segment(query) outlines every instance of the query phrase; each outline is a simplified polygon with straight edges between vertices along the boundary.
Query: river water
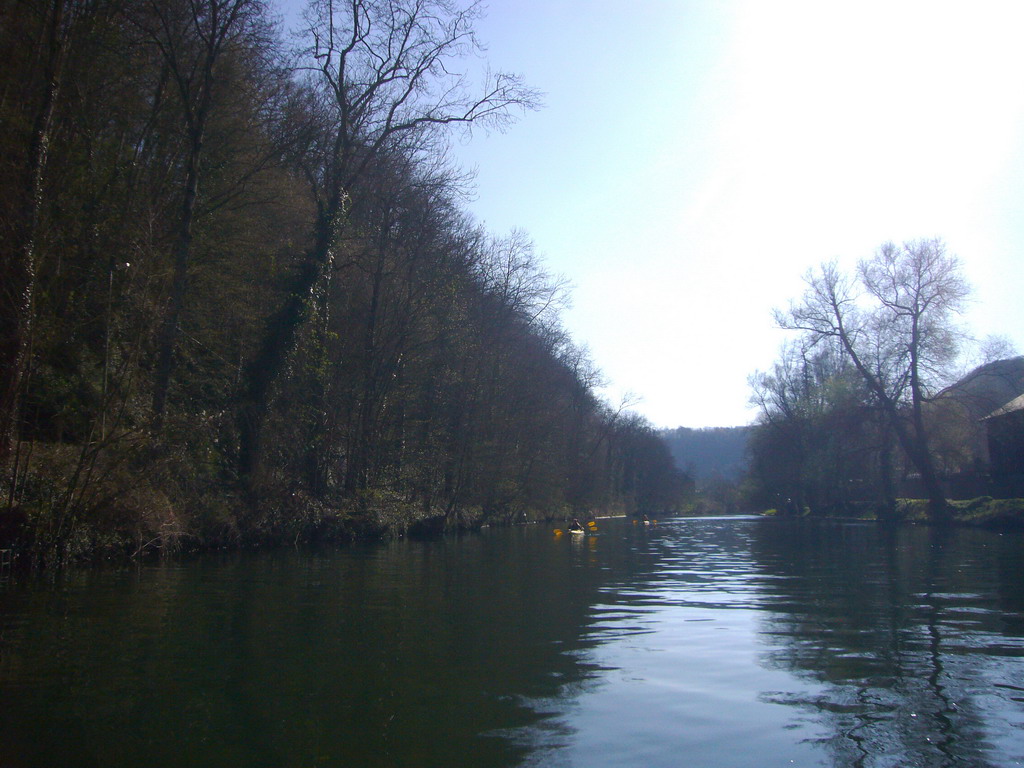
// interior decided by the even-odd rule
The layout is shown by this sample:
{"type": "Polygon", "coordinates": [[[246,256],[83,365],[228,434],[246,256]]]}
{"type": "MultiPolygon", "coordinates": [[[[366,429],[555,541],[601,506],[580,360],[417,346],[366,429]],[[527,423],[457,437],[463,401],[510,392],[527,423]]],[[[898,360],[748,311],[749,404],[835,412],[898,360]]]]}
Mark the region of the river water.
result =
{"type": "Polygon", "coordinates": [[[596,536],[558,536],[542,525],[491,531],[433,541],[399,541],[335,549],[233,554],[129,569],[77,571],[47,582],[0,582],[0,766],[190,766],[474,766],[646,766],[757,766],[1024,766],[1024,536],[967,530],[885,529],[868,524],[740,518],[668,520],[647,528],[623,520],[601,521],[596,536]]]}

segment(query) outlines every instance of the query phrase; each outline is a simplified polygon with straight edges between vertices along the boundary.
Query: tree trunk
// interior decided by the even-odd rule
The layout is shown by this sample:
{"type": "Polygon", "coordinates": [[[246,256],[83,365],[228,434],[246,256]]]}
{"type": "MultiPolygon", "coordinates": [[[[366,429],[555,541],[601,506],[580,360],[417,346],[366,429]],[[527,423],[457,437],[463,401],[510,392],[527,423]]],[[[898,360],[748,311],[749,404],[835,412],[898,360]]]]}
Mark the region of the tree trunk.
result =
{"type": "Polygon", "coordinates": [[[190,148],[184,195],[173,251],[174,263],[173,281],[169,307],[159,336],[159,352],[154,384],[152,407],[154,418],[154,427],[159,430],[162,424],[168,391],[175,360],[175,350],[180,332],[180,322],[187,292],[188,273],[192,247],[192,229],[195,213],[200,173],[200,166],[203,143],[203,128],[206,118],[206,110],[204,106],[197,120],[198,125],[190,143],[190,148]]]}
{"type": "Polygon", "coordinates": [[[920,476],[929,504],[929,517],[932,522],[943,523],[950,521],[949,508],[924,437],[923,425],[916,425],[913,433],[908,431],[896,406],[891,401],[886,404],[886,410],[900,444],[920,476]]]}
{"type": "Polygon", "coordinates": [[[916,368],[916,358],[912,365],[911,376],[912,398],[912,433],[906,427],[898,403],[891,398],[878,378],[873,375],[860,358],[844,328],[840,324],[838,337],[847,353],[869,388],[875,395],[892,427],[901,446],[920,475],[929,503],[929,518],[936,523],[948,522],[950,518],[949,508],[943,492],[927,445],[926,434],[920,407],[921,393],[916,368]]]}
{"type": "Polygon", "coordinates": [[[46,30],[46,49],[44,53],[44,94],[34,119],[24,171],[20,210],[16,212],[20,217],[14,228],[15,233],[4,272],[5,286],[0,295],[0,394],[0,463],[10,455],[17,428],[21,385],[25,372],[33,320],[36,274],[36,245],[43,194],[43,179],[48,157],[53,111],[60,87],[68,36],[63,32],[65,0],[53,0],[46,30]]]}
{"type": "Polygon", "coordinates": [[[928,442],[923,412],[924,390],[920,377],[918,351],[920,347],[920,314],[915,314],[912,320],[911,343],[910,383],[912,402],[912,422],[915,438],[914,442],[918,456],[914,460],[922,479],[929,502],[929,516],[932,521],[938,523],[947,523],[951,518],[950,510],[940,483],[928,442]]]}

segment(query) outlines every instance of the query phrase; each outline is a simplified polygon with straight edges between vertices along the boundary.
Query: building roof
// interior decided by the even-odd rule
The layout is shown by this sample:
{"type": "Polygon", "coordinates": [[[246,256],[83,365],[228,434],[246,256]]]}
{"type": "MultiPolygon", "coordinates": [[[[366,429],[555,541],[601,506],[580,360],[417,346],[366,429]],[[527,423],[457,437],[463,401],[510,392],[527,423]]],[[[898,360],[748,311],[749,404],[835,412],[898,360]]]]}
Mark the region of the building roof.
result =
{"type": "Polygon", "coordinates": [[[984,419],[990,419],[1003,416],[1013,412],[1024,410],[1024,393],[984,417],[984,419]]]}

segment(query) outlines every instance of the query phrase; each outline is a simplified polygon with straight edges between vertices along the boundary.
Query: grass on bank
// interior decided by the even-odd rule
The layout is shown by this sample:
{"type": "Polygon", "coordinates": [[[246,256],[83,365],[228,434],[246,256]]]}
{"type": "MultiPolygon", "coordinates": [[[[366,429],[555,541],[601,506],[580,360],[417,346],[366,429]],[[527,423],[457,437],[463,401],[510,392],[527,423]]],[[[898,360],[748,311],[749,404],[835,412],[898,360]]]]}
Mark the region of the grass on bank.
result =
{"type": "MultiPolygon", "coordinates": [[[[949,504],[953,512],[953,520],[955,524],[983,527],[1024,527],[1024,499],[996,499],[987,496],[983,496],[968,500],[950,500],[949,504]]],[[[897,514],[901,520],[909,522],[927,522],[927,501],[916,500],[898,500],[897,505],[897,514]]]]}
{"type": "MultiPolygon", "coordinates": [[[[952,520],[955,525],[994,528],[1024,528],[1024,498],[997,499],[987,496],[966,500],[949,500],[949,505],[952,510],[952,520]]],[[[839,508],[823,510],[812,510],[805,508],[800,516],[846,517],[855,519],[901,523],[929,523],[928,501],[923,499],[897,499],[894,509],[888,510],[877,504],[849,504],[839,508]]],[[[762,513],[766,516],[784,516],[780,510],[770,509],[762,513]]]]}

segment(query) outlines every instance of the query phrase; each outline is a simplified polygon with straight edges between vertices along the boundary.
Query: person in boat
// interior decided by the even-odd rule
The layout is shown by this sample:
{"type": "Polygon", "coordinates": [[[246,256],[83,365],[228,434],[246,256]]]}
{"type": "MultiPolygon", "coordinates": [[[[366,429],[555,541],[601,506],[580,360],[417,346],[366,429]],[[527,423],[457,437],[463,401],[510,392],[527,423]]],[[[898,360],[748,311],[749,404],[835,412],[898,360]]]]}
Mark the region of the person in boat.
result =
{"type": "Polygon", "coordinates": [[[578,518],[574,517],[572,522],[569,527],[569,531],[584,531],[583,527],[578,518]]]}

